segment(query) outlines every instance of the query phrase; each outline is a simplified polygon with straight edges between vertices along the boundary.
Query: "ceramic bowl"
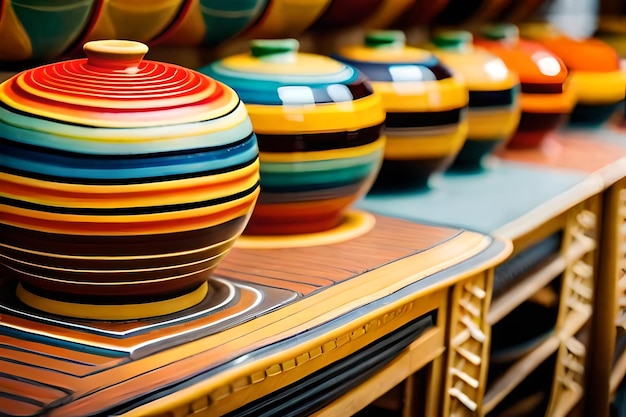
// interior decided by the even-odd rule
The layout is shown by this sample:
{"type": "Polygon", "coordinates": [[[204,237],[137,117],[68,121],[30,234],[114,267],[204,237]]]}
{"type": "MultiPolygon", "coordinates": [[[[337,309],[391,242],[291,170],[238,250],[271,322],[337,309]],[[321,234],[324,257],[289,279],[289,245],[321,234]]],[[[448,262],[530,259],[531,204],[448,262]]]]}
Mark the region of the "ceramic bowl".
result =
{"type": "Polygon", "coordinates": [[[518,27],[511,24],[495,24],[482,27],[474,38],[475,45],[482,47],[502,59],[508,67],[518,75],[521,83],[521,108],[522,112],[517,131],[507,144],[508,148],[537,148],[543,143],[544,139],[565,123],[574,105],[575,99],[574,91],[568,83],[568,71],[563,61],[549,50],[537,42],[520,39],[518,27]]]}
{"type": "Polygon", "coordinates": [[[404,33],[399,31],[372,31],[366,35],[363,45],[349,46],[340,49],[335,57],[340,60],[361,70],[371,81],[373,87],[382,97],[386,113],[385,130],[387,141],[383,165],[374,187],[378,189],[407,188],[421,188],[427,186],[429,179],[434,172],[445,170],[463,146],[468,129],[467,118],[468,92],[463,82],[430,51],[405,45],[404,33]]]}
{"type": "Polygon", "coordinates": [[[518,76],[509,69],[501,59],[484,49],[473,45],[473,37],[471,32],[460,30],[439,30],[433,34],[431,47],[434,54],[464,80],[469,92],[468,129],[467,139],[453,164],[453,168],[474,170],[482,168],[482,161],[498,147],[504,145],[512,136],[517,128],[521,114],[520,101],[520,85],[518,76]]]}
{"type": "Polygon", "coordinates": [[[626,81],[623,72],[620,68],[619,56],[615,50],[606,43],[598,39],[574,39],[566,35],[549,23],[526,23],[520,25],[520,32],[522,37],[539,43],[563,60],[568,69],[571,86],[574,91],[576,103],[569,120],[572,124],[588,126],[598,126],[604,124],[615,112],[619,105],[623,103],[626,92],[626,81]]]}
{"type": "Polygon", "coordinates": [[[261,193],[249,224],[244,233],[250,235],[282,235],[314,233],[332,229],[340,224],[347,209],[369,189],[378,171],[382,158],[385,140],[380,133],[385,116],[380,97],[372,89],[367,79],[354,68],[322,55],[298,52],[299,44],[296,39],[252,40],[250,52],[230,56],[204,67],[200,71],[233,87],[247,106],[259,142],[261,173],[261,193]]]}
{"type": "Polygon", "coordinates": [[[269,0],[269,3],[259,19],[246,30],[245,35],[246,39],[278,38],[297,37],[307,30],[322,14],[333,0],[269,0]]]}
{"type": "Polygon", "coordinates": [[[87,26],[91,16],[98,7],[101,0],[2,0],[0,6],[0,61],[28,61],[39,62],[56,58],[63,54],[76,41],[87,26]]]}
{"type": "Polygon", "coordinates": [[[0,154],[0,184],[3,198],[0,204],[0,260],[19,278],[18,297],[26,304],[50,313],[96,319],[132,319],[162,315],[193,306],[207,296],[209,276],[245,228],[259,192],[258,146],[247,111],[234,90],[199,73],[174,65],[141,59],[148,49],[142,43],[127,41],[95,41],[84,45],[88,58],[61,62],[22,72],[0,85],[0,154]]]}
{"type": "Polygon", "coordinates": [[[164,42],[168,45],[181,45],[185,46],[196,45],[214,46],[235,37],[257,21],[267,8],[269,0],[232,0],[228,1],[218,0],[193,0],[191,9],[180,24],[164,42]]]}

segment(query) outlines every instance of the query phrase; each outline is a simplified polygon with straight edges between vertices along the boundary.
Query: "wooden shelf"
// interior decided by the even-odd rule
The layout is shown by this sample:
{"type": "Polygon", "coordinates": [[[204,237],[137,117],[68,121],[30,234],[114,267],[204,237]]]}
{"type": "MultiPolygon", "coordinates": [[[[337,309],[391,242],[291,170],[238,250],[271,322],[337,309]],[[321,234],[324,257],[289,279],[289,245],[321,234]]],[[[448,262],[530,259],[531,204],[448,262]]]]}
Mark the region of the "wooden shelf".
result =
{"type": "Polygon", "coordinates": [[[487,318],[488,323],[493,325],[499,321],[520,305],[541,288],[547,285],[560,274],[564,272],[568,262],[576,259],[580,259],[584,254],[594,249],[595,245],[594,241],[588,241],[577,241],[572,244],[565,256],[558,256],[544,264],[526,277],[522,279],[518,283],[492,302],[487,318]]]}
{"type": "Polygon", "coordinates": [[[611,397],[615,393],[623,379],[626,374],[626,351],[619,356],[613,367],[610,377],[610,391],[611,397]]]}
{"type": "Polygon", "coordinates": [[[559,397],[558,401],[554,405],[549,412],[550,417],[558,417],[567,416],[572,410],[580,401],[583,395],[583,391],[582,388],[578,390],[571,390],[563,391],[559,397]]]}
{"type": "Polygon", "coordinates": [[[506,372],[487,387],[487,391],[485,395],[482,410],[485,415],[494,410],[496,406],[536,369],[538,365],[542,363],[549,357],[556,352],[560,345],[560,338],[556,334],[547,339],[539,346],[520,360],[513,364],[506,372]]]}

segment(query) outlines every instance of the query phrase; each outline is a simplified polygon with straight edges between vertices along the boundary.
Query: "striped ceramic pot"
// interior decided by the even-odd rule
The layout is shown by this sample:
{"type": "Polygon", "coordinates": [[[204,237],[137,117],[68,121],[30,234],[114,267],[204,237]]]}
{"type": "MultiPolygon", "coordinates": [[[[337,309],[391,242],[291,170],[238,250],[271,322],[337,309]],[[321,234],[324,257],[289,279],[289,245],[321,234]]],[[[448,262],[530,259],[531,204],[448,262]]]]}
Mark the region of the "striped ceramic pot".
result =
{"type": "Polygon", "coordinates": [[[520,84],[518,76],[508,68],[501,59],[482,48],[473,45],[473,36],[471,32],[460,30],[439,30],[432,37],[432,51],[442,62],[463,78],[469,92],[468,121],[468,136],[453,164],[453,169],[474,170],[481,169],[483,160],[497,148],[505,144],[513,135],[517,128],[520,118],[520,84]]]}
{"type": "Polygon", "coordinates": [[[88,58],[61,62],[26,71],[0,84],[0,259],[18,279],[17,295],[27,305],[50,313],[96,319],[131,319],[163,315],[191,307],[208,296],[208,278],[246,226],[259,192],[258,147],[246,109],[232,89],[203,75],[178,66],[143,60],[148,47],[132,41],[95,41],[84,45],[88,58]]]}
{"type": "Polygon", "coordinates": [[[368,32],[363,45],[343,47],[335,57],[359,69],[371,80],[374,90],[381,94],[386,112],[385,133],[387,140],[383,164],[374,189],[411,188],[421,188],[427,186],[429,179],[433,173],[447,168],[460,150],[465,140],[468,128],[467,121],[468,92],[463,82],[457,77],[429,51],[405,45],[405,36],[402,31],[382,31],[368,32]]]}
{"type": "Polygon", "coordinates": [[[354,68],[325,56],[298,52],[298,41],[293,39],[251,41],[251,52],[228,57],[204,67],[200,71],[233,87],[246,105],[259,141],[261,172],[261,194],[245,234],[264,235],[316,233],[335,228],[341,221],[346,210],[360,197],[368,191],[379,169],[385,142],[381,132],[384,113],[379,95],[373,92],[367,79],[354,68]]]}

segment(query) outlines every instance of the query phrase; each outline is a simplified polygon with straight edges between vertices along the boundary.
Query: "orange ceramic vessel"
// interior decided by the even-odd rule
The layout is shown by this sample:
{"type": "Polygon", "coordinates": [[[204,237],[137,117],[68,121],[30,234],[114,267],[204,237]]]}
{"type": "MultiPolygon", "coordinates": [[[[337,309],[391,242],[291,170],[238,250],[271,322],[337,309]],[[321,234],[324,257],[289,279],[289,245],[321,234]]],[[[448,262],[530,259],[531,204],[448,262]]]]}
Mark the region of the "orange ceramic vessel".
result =
{"type": "Polygon", "coordinates": [[[539,43],[563,60],[569,71],[570,82],[575,94],[576,103],[569,120],[575,124],[594,125],[600,125],[607,121],[623,101],[626,93],[626,79],[623,72],[620,68],[619,58],[615,49],[599,39],[574,39],[567,36],[548,23],[526,23],[520,26],[521,36],[539,43]]]}
{"type": "Polygon", "coordinates": [[[535,147],[541,144],[546,136],[561,126],[566,120],[573,107],[575,97],[574,92],[568,81],[568,71],[563,61],[549,50],[537,42],[520,39],[518,27],[510,24],[498,24],[484,27],[474,38],[475,45],[482,47],[501,58],[510,69],[517,73],[521,83],[521,106],[522,114],[518,128],[512,139],[508,142],[507,146],[512,148],[535,147]]]}
{"type": "Polygon", "coordinates": [[[0,85],[0,220],[0,259],[19,281],[17,296],[29,306],[54,314],[105,320],[126,320],[170,314],[197,304],[209,297],[209,276],[228,252],[246,225],[259,193],[258,147],[247,112],[236,93],[228,86],[180,66],[141,59],[148,49],[144,44],[130,41],[96,41],[84,45],[89,58],[64,61],[24,71],[0,85]]]}

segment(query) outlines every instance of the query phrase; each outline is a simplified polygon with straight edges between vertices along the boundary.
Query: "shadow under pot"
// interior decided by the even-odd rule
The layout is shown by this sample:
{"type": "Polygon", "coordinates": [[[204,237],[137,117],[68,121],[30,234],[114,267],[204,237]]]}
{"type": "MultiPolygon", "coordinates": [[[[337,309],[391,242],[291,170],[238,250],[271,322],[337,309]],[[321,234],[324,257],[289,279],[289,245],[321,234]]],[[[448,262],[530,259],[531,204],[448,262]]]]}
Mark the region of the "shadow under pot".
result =
{"type": "Polygon", "coordinates": [[[374,31],[367,34],[362,45],[344,47],[337,52],[336,58],[359,69],[370,79],[374,90],[381,95],[386,113],[384,132],[387,138],[383,165],[372,191],[379,191],[426,188],[432,173],[446,170],[462,147],[468,131],[467,117],[468,93],[463,82],[452,74],[451,70],[429,51],[405,45],[405,34],[400,31],[374,31]]]}
{"type": "Polygon", "coordinates": [[[0,203],[0,258],[18,279],[17,298],[29,306],[53,314],[99,320],[130,320],[165,315],[189,308],[210,297],[209,277],[243,231],[259,193],[258,145],[246,110],[234,90],[203,75],[175,65],[142,60],[148,48],[137,41],[91,41],[84,46],[88,58],[60,62],[25,71],[0,84],[0,181],[4,198],[0,203]]]}
{"type": "Polygon", "coordinates": [[[521,84],[521,117],[517,130],[507,144],[507,148],[539,148],[549,135],[565,124],[574,105],[575,99],[574,92],[568,82],[568,71],[562,60],[540,44],[528,40],[520,39],[517,26],[510,24],[496,24],[483,27],[478,35],[474,37],[475,45],[482,47],[502,59],[509,69],[517,73],[521,84]]]}
{"type": "Polygon", "coordinates": [[[296,39],[252,40],[250,51],[224,58],[200,69],[204,73],[234,88],[246,105],[259,143],[261,178],[261,195],[244,234],[250,236],[304,235],[326,233],[341,227],[352,204],[369,190],[380,168],[385,142],[381,132],[384,116],[380,96],[373,91],[367,79],[354,68],[322,55],[298,52],[299,44],[296,39]]]}

